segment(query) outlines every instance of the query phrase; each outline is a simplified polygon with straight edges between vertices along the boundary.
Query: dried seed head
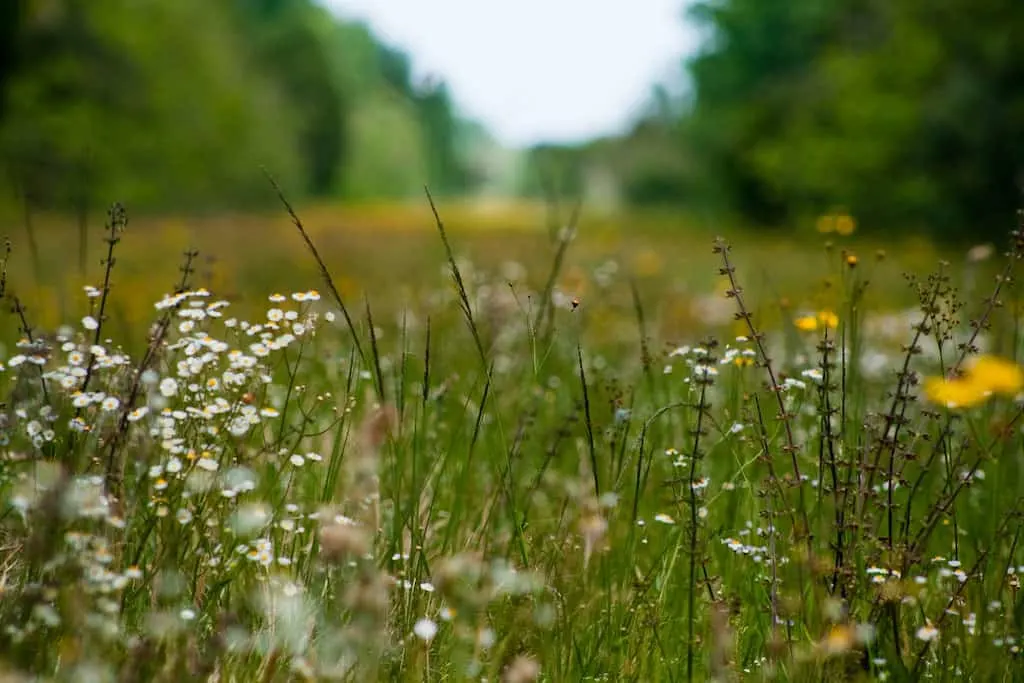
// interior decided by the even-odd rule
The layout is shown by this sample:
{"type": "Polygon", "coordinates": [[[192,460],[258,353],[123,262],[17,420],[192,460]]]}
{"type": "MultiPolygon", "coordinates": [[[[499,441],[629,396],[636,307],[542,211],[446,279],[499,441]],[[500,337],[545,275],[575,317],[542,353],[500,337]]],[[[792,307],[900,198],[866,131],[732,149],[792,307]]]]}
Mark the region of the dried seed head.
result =
{"type": "Polygon", "coordinates": [[[830,598],[824,601],[822,605],[822,616],[828,621],[834,623],[839,623],[843,621],[846,616],[846,607],[842,600],[830,598]]]}
{"type": "Polygon", "coordinates": [[[813,555],[808,558],[810,570],[817,576],[828,576],[832,574],[836,568],[832,558],[825,556],[813,555]]]}
{"type": "Polygon", "coordinates": [[[879,598],[884,602],[894,603],[902,600],[906,594],[903,587],[899,581],[887,581],[879,587],[879,598]]]}

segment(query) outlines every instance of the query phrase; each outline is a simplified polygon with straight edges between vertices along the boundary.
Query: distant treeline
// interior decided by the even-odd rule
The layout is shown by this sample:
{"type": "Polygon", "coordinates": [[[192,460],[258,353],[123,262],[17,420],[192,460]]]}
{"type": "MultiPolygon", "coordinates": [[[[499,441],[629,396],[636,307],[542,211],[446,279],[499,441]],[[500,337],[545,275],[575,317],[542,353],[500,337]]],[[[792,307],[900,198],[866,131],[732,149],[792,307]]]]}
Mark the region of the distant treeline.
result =
{"type": "Polygon", "coordinates": [[[46,207],[66,208],[118,200],[140,207],[179,209],[253,205],[271,196],[259,168],[264,165],[295,195],[356,198],[408,196],[427,183],[438,193],[460,193],[477,181],[465,145],[481,132],[457,116],[444,83],[414,83],[408,56],[380,43],[365,25],[343,21],[311,0],[2,0],[0,8],[0,203],[18,197],[46,207]]]}
{"type": "Polygon", "coordinates": [[[703,37],[703,47],[688,62],[676,88],[683,96],[655,93],[650,110],[629,135],[572,148],[543,147],[533,150],[528,194],[583,191],[593,169],[612,169],[623,199],[634,204],[666,203],[726,211],[759,225],[787,227],[812,223],[817,215],[849,211],[865,230],[921,230],[940,236],[979,239],[1005,235],[1024,199],[1024,2],[1014,0],[802,0],[793,3],[762,0],[702,0],[688,5],[703,37]]]}

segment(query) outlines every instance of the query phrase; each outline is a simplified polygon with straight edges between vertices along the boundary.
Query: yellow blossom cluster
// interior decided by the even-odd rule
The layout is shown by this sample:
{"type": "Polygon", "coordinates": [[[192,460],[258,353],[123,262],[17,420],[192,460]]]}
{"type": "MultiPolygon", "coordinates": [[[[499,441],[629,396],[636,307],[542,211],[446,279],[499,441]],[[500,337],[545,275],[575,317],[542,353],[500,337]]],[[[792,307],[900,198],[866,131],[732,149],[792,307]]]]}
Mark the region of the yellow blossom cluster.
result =
{"type": "Polygon", "coordinates": [[[795,319],[793,324],[800,330],[806,332],[816,331],[820,327],[834,329],[838,326],[839,318],[833,311],[825,310],[817,313],[802,316],[795,319]]]}
{"type": "Polygon", "coordinates": [[[982,355],[970,364],[963,376],[953,378],[931,377],[924,381],[924,393],[929,401],[951,408],[968,408],[982,403],[995,394],[1015,396],[1024,388],[1024,370],[1015,362],[989,355],[982,355]]]}
{"type": "Polygon", "coordinates": [[[856,228],[856,222],[853,217],[845,213],[824,215],[819,217],[816,223],[816,228],[819,233],[825,234],[834,232],[842,236],[846,236],[852,234],[856,228]]]}

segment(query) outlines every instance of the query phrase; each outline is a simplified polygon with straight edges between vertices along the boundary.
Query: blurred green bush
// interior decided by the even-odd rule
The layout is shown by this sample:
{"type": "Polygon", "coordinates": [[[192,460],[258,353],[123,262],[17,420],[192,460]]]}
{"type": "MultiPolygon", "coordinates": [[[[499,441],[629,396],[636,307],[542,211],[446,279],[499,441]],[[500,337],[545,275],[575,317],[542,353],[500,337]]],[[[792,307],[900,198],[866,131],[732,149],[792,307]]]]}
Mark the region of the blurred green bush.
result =
{"type": "Polygon", "coordinates": [[[1019,0],[954,0],[937,4],[926,0],[803,0],[789,3],[758,0],[704,0],[689,4],[688,14],[704,38],[700,49],[689,58],[677,81],[655,90],[648,110],[628,134],[579,146],[534,148],[521,192],[532,196],[558,187],[579,190],[594,168],[614,169],[623,198],[634,204],[682,204],[698,209],[730,213],[754,225],[812,230],[819,216],[845,211],[856,217],[861,228],[881,234],[914,232],[961,241],[1001,237],[1014,223],[1024,177],[1024,7],[1019,0]]]}
{"type": "Polygon", "coordinates": [[[0,61],[0,160],[7,190],[1,201],[23,201],[46,208],[100,207],[116,199],[135,208],[183,210],[250,206],[272,198],[259,166],[265,166],[298,196],[402,196],[419,192],[426,181],[438,194],[465,190],[472,176],[457,145],[466,123],[457,117],[443,83],[415,83],[407,56],[381,43],[365,25],[344,21],[310,0],[177,0],[170,2],[127,0],[13,0],[3,3],[3,57],[0,61]]]}

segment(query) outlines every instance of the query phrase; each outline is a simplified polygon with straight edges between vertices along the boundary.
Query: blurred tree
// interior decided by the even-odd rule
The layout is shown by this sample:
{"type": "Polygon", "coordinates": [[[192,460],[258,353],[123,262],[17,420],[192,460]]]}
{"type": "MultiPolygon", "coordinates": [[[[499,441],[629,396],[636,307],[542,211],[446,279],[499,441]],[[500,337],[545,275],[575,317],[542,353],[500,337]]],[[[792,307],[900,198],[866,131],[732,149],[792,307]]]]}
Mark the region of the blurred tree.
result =
{"type": "Polygon", "coordinates": [[[1003,235],[1021,201],[1020,188],[1024,166],[1024,60],[1018,36],[1024,35],[1024,4],[1014,0],[953,0],[940,6],[926,0],[811,0],[799,3],[766,3],[755,0],[703,0],[692,7],[691,14],[708,33],[704,49],[689,62],[691,110],[683,120],[677,150],[695,157],[701,170],[698,195],[760,223],[794,222],[842,205],[861,218],[861,226],[883,229],[923,226],[937,234],[973,237],[1003,235]]]}
{"type": "Polygon", "coordinates": [[[460,127],[460,122],[454,112],[448,89],[444,83],[432,81],[423,85],[420,91],[414,95],[426,146],[425,154],[428,170],[427,181],[431,188],[441,194],[459,193],[469,188],[469,172],[467,166],[468,161],[461,152],[458,140],[463,133],[460,127]]]}
{"type": "Polygon", "coordinates": [[[6,88],[8,82],[18,67],[16,60],[18,56],[17,46],[27,8],[27,0],[9,0],[0,4],[0,120],[3,120],[6,88]]]}
{"type": "Polygon", "coordinates": [[[583,193],[587,151],[581,146],[541,144],[529,149],[526,153],[519,191],[521,195],[532,198],[554,199],[560,201],[579,199],[583,193]]]}
{"type": "Polygon", "coordinates": [[[104,204],[115,198],[137,208],[188,208],[239,206],[273,200],[259,167],[267,166],[296,196],[355,193],[364,198],[418,192],[425,182],[456,191],[463,187],[459,119],[442,84],[419,92],[413,84],[408,56],[381,44],[365,26],[339,19],[312,0],[233,0],[227,3],[185,0],[167,3],[130,0],[9,0],[0,2],[2,41],[0,68],[0,168],[23,197],[52,208],[83,205],[84,195],[104,204]]]}
{"type": "Polygon", "coordinates": [[[111,196],[139,206],[216,204],[250,200],[267,192],[257,170],[260,164],[295,172],[294,147],[286,112],[267,85],[249,72],[225,17],[198,0],[183,0],[173,3],[137,3],[118,0],[37,0],[30,4],[16,49],[19,67],[5,85],[6,107],[0,125],[0,151],[9,175],[35,202],[61,207],[71,190],[88,178],[88,193],[109,202],[111,196]]]}
{"type": "Polygon", "coordinates": [[[386,45],[378,45],[377,52],[378,68],[384,83],[390,88],[404,97],[411,97],[413,93],[411,64],[407,55],[386,45]]]}
{"type": "Polygon", "coordinates": [[[807,81],[801,108],[754,152],[756,166],[781,194],[817,210],[845,204],[862,217],[862,224],[888,226],[926,225],[935,233],[995,237],[1005,233],[1021,200],[1020,187],[1024,165],[1024,52],[1012,36],[1024,34],[1024,6],[1000,0],[946,3],[939,7],[916,0],[874,5],[875,28],[870,41],[847,39],[817,59],[814,77],[807,81]]]}
{"type": "Polygon", "coordinates": [[[422,130],[417,123],[413,106],[394,93],[385,92],[359,101],[352,116],[352,140],[351,155],[352,167],[360,170],[348,176],[344,189],[344,195],[357,199],[420,197],[427,173],[422,130]]]}
{"type": "Polygon", "coordinates": [[[613,167],[620,171],[624,198],[630,203],[641,205],[660,205],[680,202],[694,203],[693,180],[697,176],[689,164],[690,155],[680,150],[675,142],[678,135],[678,127],[658,116],[639,121],[629,135],[627,144],[620,145],[613,152],[613,167]]]}
{"type": "Polygon", "coordinates": [[[415,83],[410,61],[407,55],[386,46],[381,46],[378,51],[380,70],[387,85],[396,92],[413,103],[418,124],[421,129],[427,168],[426,183],[438,194],[458,193],[468,189],[468,173],[465,165],[467,160],[459,155],[460,122],[455,112],[447,85],[431,77],[415,83]]]}
{"type": "MultiPolygon", "coordinates": [[[[70,1],[61,6],[47,6],[31,2],[17,3],[15,23],[9,30],[17,32],[6,46],[9,56],[5,63],[3,83],[3,122],[21,119],[22,126],[0,129],[0,142],[7,173],[19,194],[27,202],[67,200],[65,189],[76,183],[75,169],[80,168],[86,161],[86,146],[74,144],[70,138],[71,128],[88,125],[93,114],[88,106],[82,106],[82,99],[91,97],[89,81],[98,81],[97,71],[105,70],[116,76],[123,72],[123,67],[110,48],[97,34],[95,24],[89,20],[83,1],[70,1]],[[24,71],[30,68],[41,77],[29,81],[23,77],[24,71]],[[52,178],[59,178],[59,183],[50,182],[52,178]]],[[[96,88],[96,97],[114,101],[120,94],[113,89],[96,88]]]]}
{"type": "Polygon", "coordinates": [[[347,118],[351,108],[342,84],[332,70],[316,24],[333,22],[327,11],[307,0],[234,0],[246,39],[245,44],[252,52],[256,63],[276,84],[298,119],[300,151],[305,169],[305,191],[317,195],[326,194],[337,186],[337,175],[345,163],[347,118]]]}
{"type": "Polygon", "coordinates": [[[786,218],[786,202],[753,164],[752,154],[761,141],[772,138],[802,104],[801,90],[816,57],[836,32],[836,18],[845,0],[808,0],[797,3],[776,3],[757,0],[702,0],[691,5],[690,16],[710,34],[703,50],[689,62],[693,102],[692,114],[685,127],[688,150],[702,159],[700,194],[761,222],[777,222],[786,218]]]}

